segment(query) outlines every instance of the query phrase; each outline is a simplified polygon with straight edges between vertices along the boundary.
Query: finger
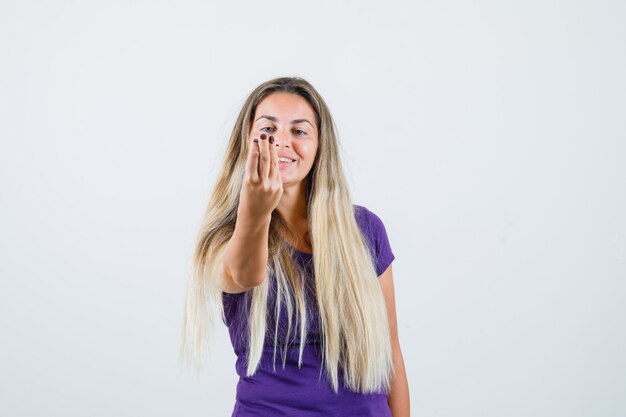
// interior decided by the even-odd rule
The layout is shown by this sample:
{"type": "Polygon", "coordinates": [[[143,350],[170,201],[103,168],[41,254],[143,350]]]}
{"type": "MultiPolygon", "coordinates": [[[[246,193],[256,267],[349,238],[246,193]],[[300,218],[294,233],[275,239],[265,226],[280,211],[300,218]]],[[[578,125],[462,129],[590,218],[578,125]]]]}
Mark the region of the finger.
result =
{"type": "MultiPolygon", "coordinates": [[[[281,190],[283,186],[282,177],[282,176],[280,172],[280,165],[278,159],[278,148],[275,143],[274,142],[273,146],[273,147],[276,157],[275,172],[275,176],[274,180],[278,185],[279,183],[281,190]]],[[[272,141],[275,142],[273,136],[269,136],[272,138],[272,141]]]]}
{"type": "Polygon", "coordinates": [[[277,148],[274,142],[274,137],[269,135],[268,142],[270,153],[270,163],[269,178],[275,182],[277,176],[280,177],[279,172],[279,166],[278,157],[277,152],[278,154],[277,148]]]}
{"type": "Polygon", "coordinates": [[[261,180],[268,178],[271,163],[270,158],[269,144],[268,143],[267,134],[263,133],[259,142],[260,157],[259,168],[259,175],[261,180]]]}
{"type": "Polygon", "coordinates": [[[258,173],[259,157],[260,153],[259,152],[258,140],[259,139],[255,138],[249,141],[248,157],[246,163],[246,170],[253,182],[259,182],[259,177],[258,173]]]}

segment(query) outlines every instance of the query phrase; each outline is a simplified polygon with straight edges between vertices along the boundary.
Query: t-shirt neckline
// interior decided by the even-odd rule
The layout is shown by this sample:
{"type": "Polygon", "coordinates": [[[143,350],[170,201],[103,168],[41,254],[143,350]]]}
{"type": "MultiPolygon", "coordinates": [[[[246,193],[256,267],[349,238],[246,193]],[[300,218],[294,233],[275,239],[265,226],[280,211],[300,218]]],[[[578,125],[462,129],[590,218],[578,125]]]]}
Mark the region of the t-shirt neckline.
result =
{"type": "Polygon", "coordinates": [[[302,255],[309,256],[309,257],[313,255],[313,253],[305,252],[299,250],[292,246],[288,243],[286,244],[291,247],[294,251],[295,252],[302,255]]]}

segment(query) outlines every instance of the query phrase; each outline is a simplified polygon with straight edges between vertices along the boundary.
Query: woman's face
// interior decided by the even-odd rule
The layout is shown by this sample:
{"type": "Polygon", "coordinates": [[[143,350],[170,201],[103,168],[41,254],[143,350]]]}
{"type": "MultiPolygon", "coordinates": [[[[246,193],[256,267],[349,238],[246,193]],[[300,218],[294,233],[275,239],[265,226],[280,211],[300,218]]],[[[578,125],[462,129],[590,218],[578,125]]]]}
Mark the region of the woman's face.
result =
{"type": "Polygon", "coordinates": [[[274,137],[274,145],[277,149],[278,157],[284,156],[296,160],[288,163],[279,162],[279,170],[284,187],[298,183],[305,178],[311,169],[317,152],[318,144],[318,133],[314,111],[305,99],[298,95],[289,93],[277,92],[267,96],[257,105],[250,134],[251,137],[259,138],[262,133],[274,137]]]}

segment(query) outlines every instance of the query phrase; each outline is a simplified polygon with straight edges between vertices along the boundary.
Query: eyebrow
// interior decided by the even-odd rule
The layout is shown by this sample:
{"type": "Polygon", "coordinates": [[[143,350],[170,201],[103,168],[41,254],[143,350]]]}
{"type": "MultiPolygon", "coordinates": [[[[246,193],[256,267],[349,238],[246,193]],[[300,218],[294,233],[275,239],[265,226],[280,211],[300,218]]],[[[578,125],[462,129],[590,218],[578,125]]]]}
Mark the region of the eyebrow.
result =
{"type": "MultiPolygon", "coordinates": [[[[278,122],[278,118],[277,118],[273,116],[263,115],[256,119],[256,121],[257,121],[262,118],[265,118],[275,122],[278,122]]],[[[295,119],[290,123],[294,124],[302,122],[306,122],[310,124],[313,128],[313,126],[310,121],[309,121],[306,119],[295,119]]]]}

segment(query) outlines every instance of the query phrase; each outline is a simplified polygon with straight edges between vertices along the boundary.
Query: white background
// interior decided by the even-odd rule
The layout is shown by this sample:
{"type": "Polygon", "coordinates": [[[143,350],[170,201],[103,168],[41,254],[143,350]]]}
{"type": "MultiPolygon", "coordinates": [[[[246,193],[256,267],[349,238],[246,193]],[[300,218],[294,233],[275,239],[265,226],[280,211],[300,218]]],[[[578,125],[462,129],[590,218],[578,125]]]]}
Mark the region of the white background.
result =
{"type": "Polygon", "coordinates": [[[66,1],[1,1],[0,8],[0,414],[4,417],[230,416],[236,388],[235,359],[225,327],[218,322],[208,368],[197,378],[177,362],[185,289],[195,237],[236,116],[247,94],[263,80],[293,74],[308,79],[327,101],[338,125],[344,163],[355,203],[367,206],[384,220],[395,256],[394,273],[399,331],[409,380],[412,416],[592,416],[626,416],[626,112],[626,4],[620,1],[492,1],[350,2],[66,1]]]}

